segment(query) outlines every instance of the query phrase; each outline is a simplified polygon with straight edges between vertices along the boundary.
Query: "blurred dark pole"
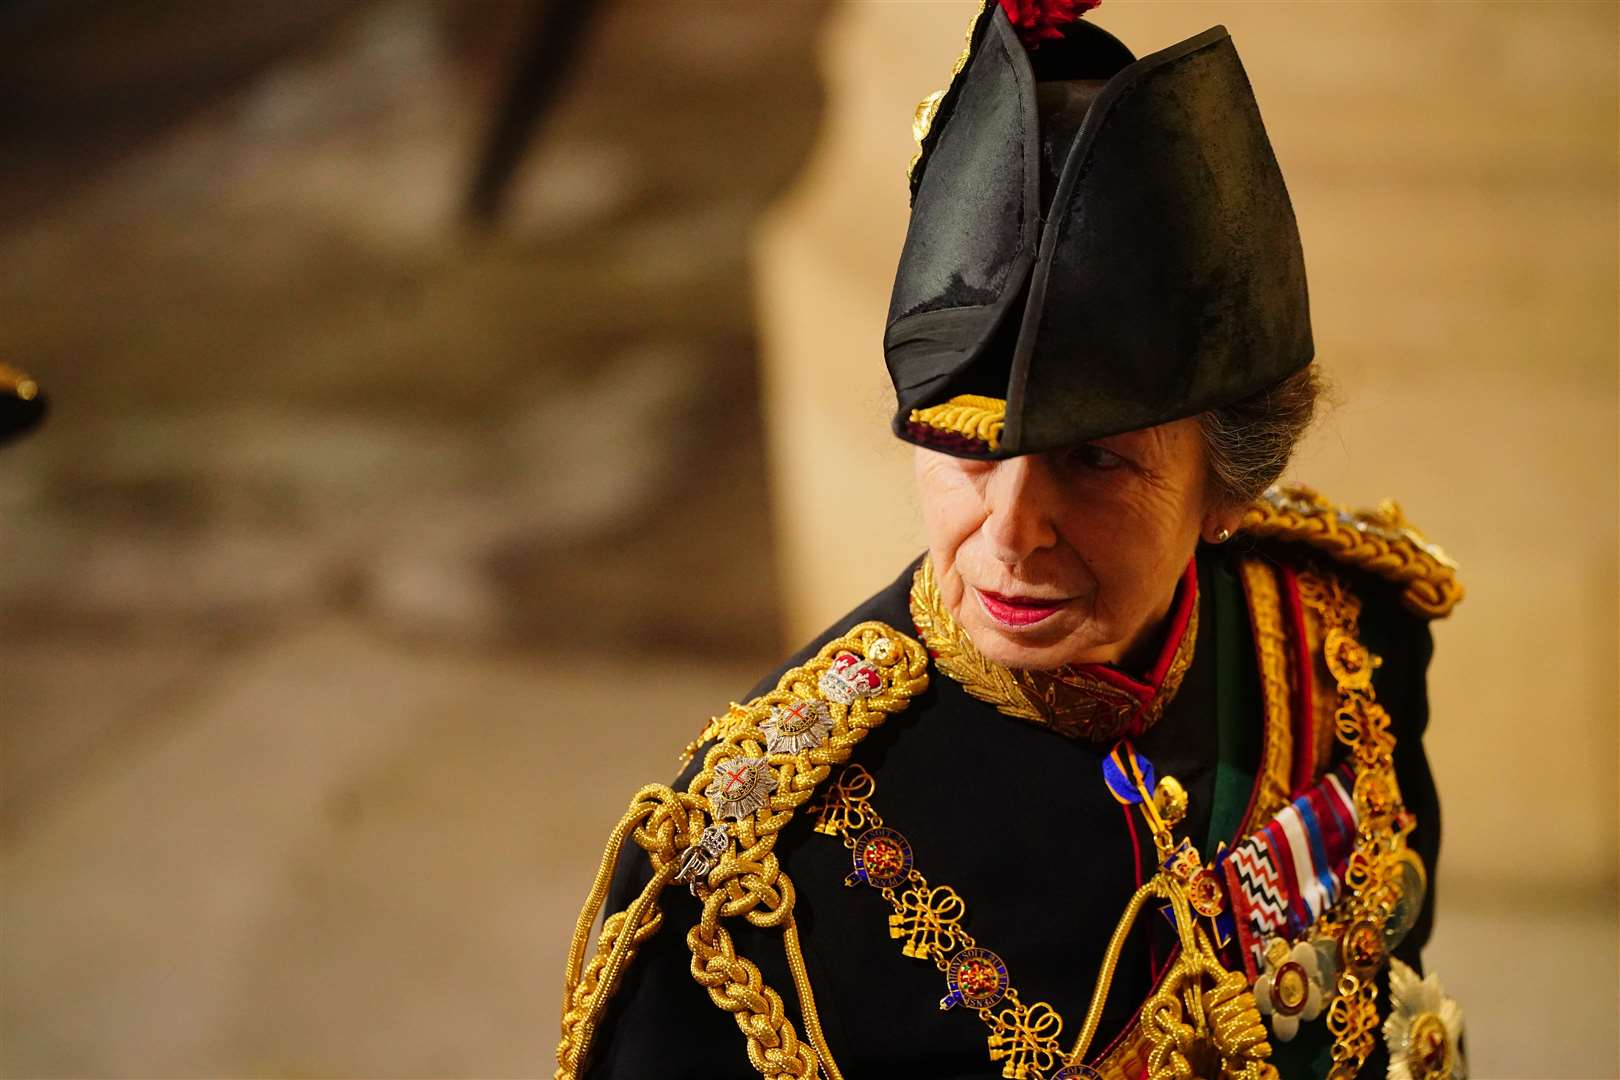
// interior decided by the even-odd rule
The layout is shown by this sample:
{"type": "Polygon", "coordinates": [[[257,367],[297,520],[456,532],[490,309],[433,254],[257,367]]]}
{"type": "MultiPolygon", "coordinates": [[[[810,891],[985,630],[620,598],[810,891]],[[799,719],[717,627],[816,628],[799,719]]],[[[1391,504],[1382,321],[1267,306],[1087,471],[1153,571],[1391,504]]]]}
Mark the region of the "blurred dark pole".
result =
{"type": "Polygon", "coordinates": [[[539,125],[559,98],[577,62],[590,23],[599,6],[591,0],[532,0],[529,26],[513,56],[508,81],[482,145],[464,207],[467,223],[484,229],[497,222],[513,178],[539,125]]]}

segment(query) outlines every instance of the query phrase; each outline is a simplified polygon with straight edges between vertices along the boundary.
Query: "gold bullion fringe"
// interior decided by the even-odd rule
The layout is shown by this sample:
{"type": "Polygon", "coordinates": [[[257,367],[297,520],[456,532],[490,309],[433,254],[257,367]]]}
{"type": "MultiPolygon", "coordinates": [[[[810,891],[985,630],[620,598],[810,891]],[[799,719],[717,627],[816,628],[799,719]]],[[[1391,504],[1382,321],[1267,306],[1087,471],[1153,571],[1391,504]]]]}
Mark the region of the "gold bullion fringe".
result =
{"type": "Polygon", "coordinates": [[[1398,504],[1386,499],[1376,510],[1348,510],[1338,506],[1302,484],[1276,485],[1247,508],[1240,530],[1258,538],[1301,542],[1325,553],[1337,561],[1374,574],[1403,587],[1402,602],[1413,613],[1432,619],[1446,617],[1466,593],[1456,574],[1456,565],[1439,546],[1430,542],[1405,517],[1398,504]]]}
{"type": "Polygon", "coordinates": [[[936,429],[984,442],[991,451],[997,450],[1005,419],[1006,404],[1004,400],[978,395],[958,395],[941,404],[911,411],[908,420],[936,429]]]}

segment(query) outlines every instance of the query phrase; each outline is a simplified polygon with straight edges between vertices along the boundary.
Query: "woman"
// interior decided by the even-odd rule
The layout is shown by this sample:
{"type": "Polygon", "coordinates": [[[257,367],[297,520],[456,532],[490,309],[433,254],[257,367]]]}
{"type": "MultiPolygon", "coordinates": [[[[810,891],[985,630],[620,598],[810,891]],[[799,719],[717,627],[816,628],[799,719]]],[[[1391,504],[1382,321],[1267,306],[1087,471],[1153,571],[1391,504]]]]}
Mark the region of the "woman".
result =
{"type": "Polygon", "coordinates": [[[1219,27],[1141,60],[1076,14],[1009,2],[977,17],[951,87],[919,108],[912,218],[884,340],[901,437],[913,443],[929,552],[708,726],[675,785],[642,788],[613,837],[576,931],[566,981],[559,1077],[815,1077],[1461,1076],[1460,1014],[1434,981],[1416,975],[1430,920],[1439,813],[1423,750],[1428,626],[1461,597],[1449,564],[1389,506],[1371,516],[1343,513],[1305,489],[1272,490],[1317,398],[1300,243],[1286,192],[1231,39],[1219,27]],[[593,951],[591,923],[609,913],[593,951]]]}

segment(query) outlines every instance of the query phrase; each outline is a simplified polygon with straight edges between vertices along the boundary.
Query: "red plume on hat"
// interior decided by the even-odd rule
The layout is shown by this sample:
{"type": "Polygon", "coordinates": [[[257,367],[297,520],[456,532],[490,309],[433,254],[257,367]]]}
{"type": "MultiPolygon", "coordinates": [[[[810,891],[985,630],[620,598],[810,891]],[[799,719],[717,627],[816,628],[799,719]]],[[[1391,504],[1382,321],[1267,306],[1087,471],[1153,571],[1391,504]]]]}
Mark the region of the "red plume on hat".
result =
{"type": "Polygon", "coordinates": [[[1035,50],[1042,41],[1058,39],[1063,36],[1062,27],[1077,21],[1088,11],[1097,7],[1102,0],[1000,0],[1000,4],[1016,31],[1026,50],[1035,50]]]}

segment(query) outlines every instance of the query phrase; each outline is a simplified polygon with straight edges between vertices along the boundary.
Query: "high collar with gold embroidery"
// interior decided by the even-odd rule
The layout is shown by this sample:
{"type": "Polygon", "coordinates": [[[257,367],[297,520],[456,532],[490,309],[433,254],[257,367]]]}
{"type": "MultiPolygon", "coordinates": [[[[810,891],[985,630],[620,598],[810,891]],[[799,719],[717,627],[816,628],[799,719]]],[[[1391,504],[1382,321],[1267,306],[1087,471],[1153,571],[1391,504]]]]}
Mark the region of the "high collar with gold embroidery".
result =
{"type": "Polygon", "coordinates": [[[947,610],[941,598],[930,559],[925,557],[914,576],[910,597],[911,617],[939,670],[960,684],[971,696],[994,706],[998,711],[1075,738],[1102,743],[1138,736],[1155,724],[1180,685],[1193,656],[1198,628],[1197,577],[1195,563],[1189,562],[1170,612],[1169,630],[1156,661],[1145,680],[1135,678],[1108,664],[1069,665],[1052,671],[1028,671],[1009,668],[985,658],[947,610]]]}

